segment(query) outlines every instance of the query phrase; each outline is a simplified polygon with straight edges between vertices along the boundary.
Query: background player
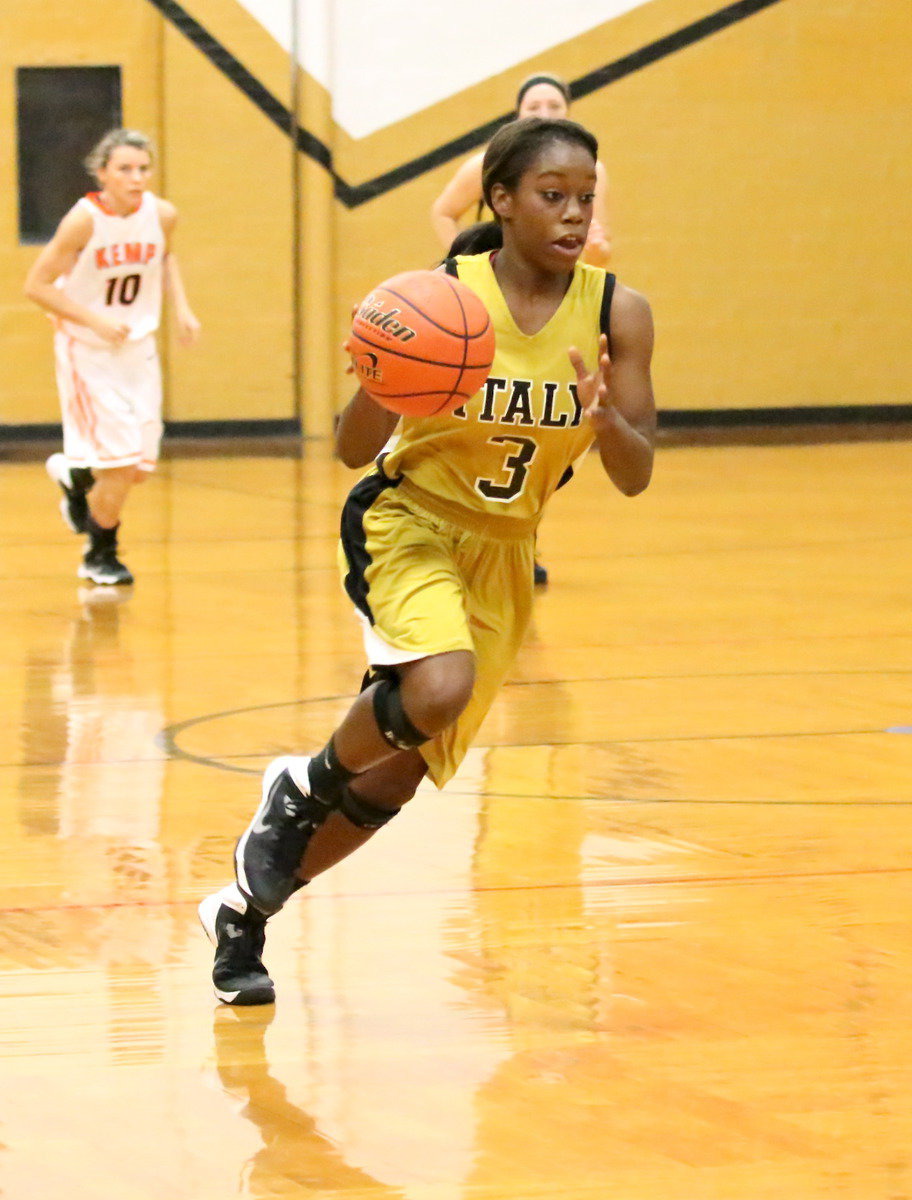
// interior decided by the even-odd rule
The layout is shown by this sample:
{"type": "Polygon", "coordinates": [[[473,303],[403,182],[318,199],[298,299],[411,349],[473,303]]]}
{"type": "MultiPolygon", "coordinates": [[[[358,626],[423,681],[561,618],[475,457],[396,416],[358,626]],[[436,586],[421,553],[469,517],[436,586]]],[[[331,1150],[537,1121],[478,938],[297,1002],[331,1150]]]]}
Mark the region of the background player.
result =
{"type": "MultiPolygon", "coordinates": [[[[362,620],[370,672],[361,693],[325,747],[313,757],[278,757],[264,773],[261,805],[235,849],[236,882],[202,901],[199,917],[217,949],[213,976],[217,997],[234,1004],[272,1003],[275,990],[262,961],[266,922],[302,884],[352,853],[398,812],[426,774],[441,788],[456,770],[515,659],[531,613],[534,534],[544,504],[594,442],[604,470],[622,494],[634,496],[647,487],[652,473],[655,413],[650,371],[653,335],[649,304],[601,269],[579,263],[592,213],[598,142],[573,121],[531,118],[512,122],[497,132],[484,156],[484,195],[502,232],[502,249],[447,260],[446,267],[482,297],[497,333],[497,352],[485,387],[456,412],[433,418],[404,418],[397,442],[354,487],[343,509],[341,557],[345,588],[362,620]]],[[[365,466],[382,450],[399,419],[359,389],[341,415],[336,434],[338,454],[351,467],[365,466]]]]}
{"type": "Polygon", "coordinates": [[[155,336],[160,322],[163,283],[171,294],[181,343],[193,343],[201,328],[188,303],[172,245],[178,213],[173,205],[148,191],[153,162],[150,139],[140,132],[118,128],[105,135],[85,163],[100,189],[79,200],[67,213],[27,274],[25,294],[53,316],[55,326],[54,349],[63,425],[64,450],[48,459],[47,471],[65,492],[60,511],[73,532],[87,534],[87,546],[78,574],[98,584],[131,584],[134,577],[118,557],[118,534],[122,511],[132,486],[144,480],[157,464],[161,434],[161,375],[155,336]]]}

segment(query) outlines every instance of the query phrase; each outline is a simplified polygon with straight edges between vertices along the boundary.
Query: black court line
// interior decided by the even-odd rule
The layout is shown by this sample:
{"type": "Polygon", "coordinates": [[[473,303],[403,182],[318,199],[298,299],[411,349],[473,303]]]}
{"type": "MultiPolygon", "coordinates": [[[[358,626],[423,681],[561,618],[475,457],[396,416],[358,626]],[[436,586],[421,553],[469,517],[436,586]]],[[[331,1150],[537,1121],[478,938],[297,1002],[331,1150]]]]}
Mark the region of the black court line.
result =
{"type": "MultiPolygon", "coordinates": [[[[348,184],[336,171],[331,148],[298,124],[293,114],[208,31],[175,0],[150,0],[166,19],[202,53],[280,129],[293,139],[298,149],[326,169],[333,181],[335,195],[346,207],[353,209],[398,187],[449,161],[485,144],[499,127],[513,118],[513,111],[501,115],[451,140],[372,179],[356,185],[348,184]]],[[[570,92],[574,99],[589,95],[760,12],[783,0],[738,0],[613,62],[570,82],[570,92]]]]}
{"type": "MultiPolygon", "coordinates": [[[[163,751],[167,760],[188,762],[226,772],[250,775],[261,775],[261,766],[248,767],[224,761],[225,758],[262,759],[268,752],[234,750],[223,754],[196,754],[183,748],[180,742],[181,735],[188,730],[213,722],[249,713],[316,705],[354,698],[354,692],[339,695],[308,697],[203,713],[165,727],[154,737],[155,745],[163,751]]],[[[533,745],[550,746],[617,746],[787,739],[803,739],[881,735],[889,730],[874,726],[866,728],[807,730],[746,731],[709,734],[666,734],[653,736],[602,738],[596,739],[574,738],[568,741],[545,741],[538,743],[509,742],[497,744],[496,749],[521,749],[533,745]]],[[[892,674],[892,671],[861,672],[749,672],[746,677],[809,676],[819,675],[892,674]]],[[[715,678],[715,674],[674,676],[625,676],[601,682],[611,683],[644,680],[648,682],[695,678],[703,680],[715,678]]],[[[582,679],[565,680],[507,681],[505,689],[530,686],[536,683],[551,686],[576,682],[599,682],[599,679],[582,679]]],[[[740,678],[734,673],[722,673],[718,678],[740,678]]],[[[478,744],[477,749],[493,749],[491,744],[478,744]]],[[[26,765],[54,766],[46,763],[26,765]]]]}

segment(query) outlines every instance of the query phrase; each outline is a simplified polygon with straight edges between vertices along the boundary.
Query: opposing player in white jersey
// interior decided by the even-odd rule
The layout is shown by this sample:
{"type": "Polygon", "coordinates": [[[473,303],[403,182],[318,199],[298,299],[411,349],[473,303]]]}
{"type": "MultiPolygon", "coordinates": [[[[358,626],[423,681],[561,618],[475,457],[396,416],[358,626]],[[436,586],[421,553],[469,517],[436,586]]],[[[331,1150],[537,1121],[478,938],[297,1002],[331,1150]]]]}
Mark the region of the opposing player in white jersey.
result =
{"type": "Polygon", "coordinates": [[[53,317],[57,384],[61,401],[64,449],[47,460],[47,471],[65,492],[60,511],[72,531],[88,536],[79,576],[100,584],[132,584],[132,574],[119,559],[117,544],[122,511],[130,490],[156,467],[161,436],[161,376],[155,335],[160,322],[163,289],[169,290],[182,344],[195,342],[201,328],[188,303],[172,245],[177,212],[173,205],[148,191],[153,162],[150,139],[135,130],[115,129],[106,134],[87,159],[86,166],[98,182],[100,190],[80,199],[68,212],[28,273],[24,292],[53,317]]]}

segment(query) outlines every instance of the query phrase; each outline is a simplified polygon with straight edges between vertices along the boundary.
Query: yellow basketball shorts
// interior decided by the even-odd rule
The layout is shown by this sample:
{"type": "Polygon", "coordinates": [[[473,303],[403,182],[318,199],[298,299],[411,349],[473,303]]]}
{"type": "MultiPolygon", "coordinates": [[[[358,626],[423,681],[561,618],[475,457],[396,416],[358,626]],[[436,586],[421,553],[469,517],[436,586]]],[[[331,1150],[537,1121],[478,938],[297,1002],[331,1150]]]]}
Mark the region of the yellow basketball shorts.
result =
{"type": "Polygon", "coordinates": [[[364,477],[352,490],[343,509],[339,562],[344,587],[362,621],[366,654],[371,667],[391,666],[454,650],[469,650],[475,655],[476,675],[472,699],[454,725],[420,748],[433,782],[441,788],[454,774],[477,733],[518,652],[531,615],[533,585],[534,523],[458,509],[418,489],[406,479],[389,480],[379,470],[364,477]]]}

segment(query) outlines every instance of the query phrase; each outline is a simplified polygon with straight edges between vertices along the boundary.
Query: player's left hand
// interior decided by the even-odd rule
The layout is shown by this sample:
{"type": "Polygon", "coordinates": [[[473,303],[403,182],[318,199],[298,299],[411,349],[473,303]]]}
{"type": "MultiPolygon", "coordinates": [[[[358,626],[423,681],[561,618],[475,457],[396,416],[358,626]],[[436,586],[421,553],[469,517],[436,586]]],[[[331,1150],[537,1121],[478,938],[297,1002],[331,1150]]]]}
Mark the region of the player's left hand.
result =
{"type": "Polygon", "coordinates": [[[201,324],[192,312],[188,310],[177,316],[178,338],[179,343],[184,346],[192,345],[199,339],[201,331],[201,324]]]}
{"type": "Polygon", "coordinates": [[[569,347],[568,355],[577,375],[577,396],[586,416],[597,425],[612,421],[616,413],[610,398],[611,376],[611,363],[608,354],[607,338],[603,333],[599,340],[598,361],[594,370],[589,371],[577,347],[569,347]]]}

